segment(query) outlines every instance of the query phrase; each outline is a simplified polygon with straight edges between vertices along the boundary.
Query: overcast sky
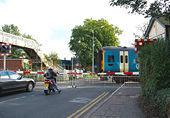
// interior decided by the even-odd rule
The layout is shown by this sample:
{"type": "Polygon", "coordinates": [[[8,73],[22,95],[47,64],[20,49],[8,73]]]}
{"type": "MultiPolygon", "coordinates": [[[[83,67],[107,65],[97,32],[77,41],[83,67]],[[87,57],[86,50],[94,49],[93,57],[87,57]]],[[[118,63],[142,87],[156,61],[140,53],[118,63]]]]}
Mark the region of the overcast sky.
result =
{"type": "Polygon", "coordinates": [[[130,47],[132,43],[134,43],[135,38],[133,33],[140,34],[137,30],[137,26],[141,25],[141,26],[145,23],[149,21],[149,19],[147,19],[142,16],[132,14],[128,14],[128,10],[124,9],[125,8],[113,7],[109,6],[109,0],[0,0],[0,26],[3,26],[5,24],[13,24],[19,27],[21,33],[25,33],[29,34],[41,44],[42,44],[41,48],[44,53],[57,52],[60,59],[65,59],[63,58],[69,59],[72,57],[72,53],[69,50],[68,44],[71,36],[71,30],[77,25],[83,25],[83,21],[88,18],[91,18],[97,20],[103,18],[115,26],[118,26],[122,31],[123,29],[123,34],[119,37],[120,41],[120,46],[125,46],[130,47]]]}

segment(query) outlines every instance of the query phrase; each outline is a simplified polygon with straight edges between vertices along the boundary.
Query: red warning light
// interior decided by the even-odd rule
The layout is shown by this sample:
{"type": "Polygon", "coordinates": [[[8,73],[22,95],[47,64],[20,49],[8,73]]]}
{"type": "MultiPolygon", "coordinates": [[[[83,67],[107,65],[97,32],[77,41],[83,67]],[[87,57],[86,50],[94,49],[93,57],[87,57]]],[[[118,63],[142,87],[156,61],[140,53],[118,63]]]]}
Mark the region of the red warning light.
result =
{"type": "Polygon", "coordinates": [[[150,45],[151,45],[151,42],[147,43],[150,45]]]}
{"type": "Polygon", "coordinates": [[[143,42],[139,42],[138,45],[141,46],[143,45],[143,42]]]}

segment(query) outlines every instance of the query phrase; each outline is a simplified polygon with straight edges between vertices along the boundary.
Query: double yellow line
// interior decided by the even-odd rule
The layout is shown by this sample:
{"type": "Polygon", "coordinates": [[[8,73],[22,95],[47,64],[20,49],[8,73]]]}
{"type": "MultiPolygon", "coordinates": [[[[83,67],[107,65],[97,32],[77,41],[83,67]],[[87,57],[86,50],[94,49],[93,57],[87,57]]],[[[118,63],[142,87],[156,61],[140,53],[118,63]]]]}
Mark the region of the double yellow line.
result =
{"type": "Polygon", "coordinates": [[[110,92],[103,92],[102,94],[97,97],[87,104],[80,109],[76,111],[76,112],[66,118],[78,118],[79,117],[84,113],[91,108],[102,99],[110,92]]]}

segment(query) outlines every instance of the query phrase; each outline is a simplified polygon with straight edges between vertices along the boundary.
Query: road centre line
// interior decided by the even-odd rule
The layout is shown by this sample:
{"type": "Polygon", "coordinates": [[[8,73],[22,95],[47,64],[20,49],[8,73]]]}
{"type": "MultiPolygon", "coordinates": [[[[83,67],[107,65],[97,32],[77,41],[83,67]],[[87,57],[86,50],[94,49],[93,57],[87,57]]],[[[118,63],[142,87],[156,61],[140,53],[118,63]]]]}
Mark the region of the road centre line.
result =
{"type": "Polygon", "coordinates": [[[0,102],[0,104],[3,103],[13,101],[20,99],[26,98],[26,96],[21,96],[23,97],[14,98],[6,100],[0,102]]]}
{"type": "Polygon", "coordinates": [[[76,112],[66,118],[72,118],[74,116],[76,117],[73,118],[77,117],[78,117],[93,106],[98,102],[109,93],[107,92],[108,93],[104,92],[102,94],[97,97],[87,104],[80,109],[76,111],[76,112]],[[75,116],[77,114],[79,115],[75,116]],[[77,113],[81,113],[80,114],[79,114],[77,113]],[[91,104],[91,105],[90,106],[90,104],[91,104]],[[84,109],[84,112],[83,111],[84,109]],[[81,112],[81,111],[82,111],[83,112],[81,112]]]}
{"type": "Polygon", "coordinates": [[[105,94],[105,92],[103,93],[94,99],[90,102],[80,109],[76,111],[76,112],[66,118],[71,118],[82,110],[92,103],[97,99],[101,97],[101,96],[105,94]]]}
{"type": "Polygon", "coordinates": [[[73,118],[78,118],[79,117],[84,113],[91,108],[102,99],[110,92],[108,92],[106,93],[100,98],[88,107],[84,110],[81,112],[76,116],[73,118]]]}

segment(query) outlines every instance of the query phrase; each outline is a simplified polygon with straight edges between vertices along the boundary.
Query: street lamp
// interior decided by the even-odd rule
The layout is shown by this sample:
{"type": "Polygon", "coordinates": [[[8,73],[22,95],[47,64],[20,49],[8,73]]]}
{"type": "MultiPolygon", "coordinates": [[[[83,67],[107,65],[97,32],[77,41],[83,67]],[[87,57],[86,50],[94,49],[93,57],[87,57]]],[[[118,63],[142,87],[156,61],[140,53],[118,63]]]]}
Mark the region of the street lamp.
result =
{"type": "MultiPolygon", "coordinates": [[[[94,72],[94,30],[97,28],[94,28],[92,29],[93,33],[93,38],[92,51],[92,75],[94,72]]],[[[103,28],[105,26],[100,26],[102,27],[96,27],[99,28],[103,28]]]]}
{"type": "Polygon", "coordinates": [[[94,28],[93,30],[93,37],[92,50],[92,75],[94,72],[94,28]]]}

